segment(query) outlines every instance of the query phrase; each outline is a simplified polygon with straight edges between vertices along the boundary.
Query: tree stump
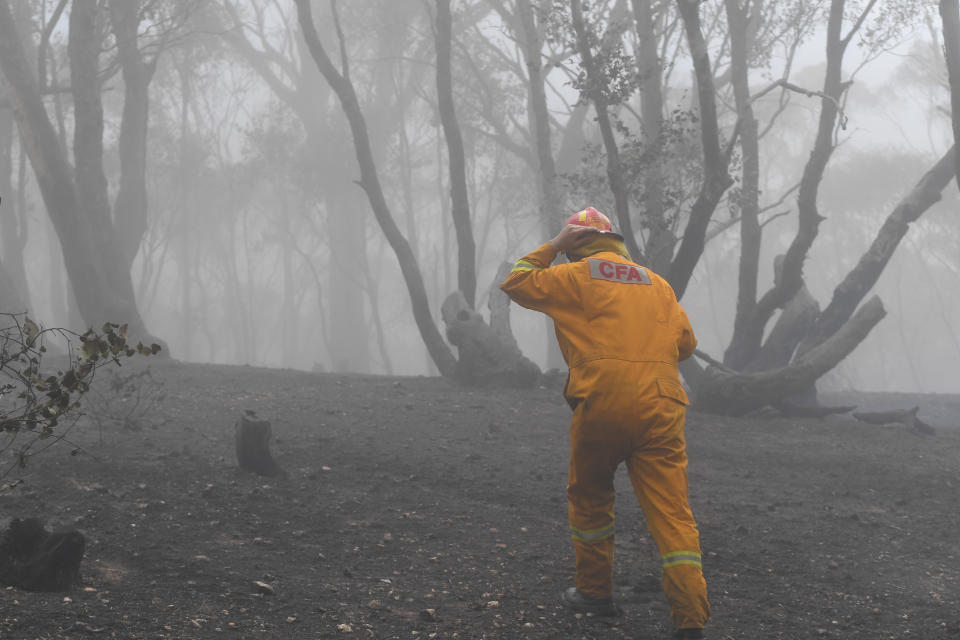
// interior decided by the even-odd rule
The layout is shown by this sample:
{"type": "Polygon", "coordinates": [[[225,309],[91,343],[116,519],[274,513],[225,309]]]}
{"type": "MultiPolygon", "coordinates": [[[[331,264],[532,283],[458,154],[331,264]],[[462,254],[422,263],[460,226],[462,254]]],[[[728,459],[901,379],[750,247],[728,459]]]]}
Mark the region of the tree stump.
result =
{"type": "Polygon", "coordinates": [[[235,423],[235,435],[236,453],[239,467],[243,470],[255,473],[259,475],[272,477],[287,475],[274,459],[270,451],[269,442],[272,435],[271,422],[258,419],[254,412],[248,411],[235,423]]]}
{"type": "MultiPolygon", "coordinates": [[[[519,388],[529,388],[538,383],[540,376],[540,368],[521,353],[514,340],[505,338],[484,321],[482,316],[468,305],[462,293],[458,291],[449,296],[443,303],[441,313],[446,326],[447,339],[458,348],[458,359],[455,370],[455,378],[464,385],[519,388]]],[[[500,323],[499,327],[502,332],[505,325],[500,323]]]]}
{"type": "Polygon", "coordinates": [[[14,518],[0,540],[0,583],[30,591],[64,591],[80,584],[80,566],[85,550],[85,537],[74,529],[67,529],[48,532],[37,518],[20,519],[14,518]]]}

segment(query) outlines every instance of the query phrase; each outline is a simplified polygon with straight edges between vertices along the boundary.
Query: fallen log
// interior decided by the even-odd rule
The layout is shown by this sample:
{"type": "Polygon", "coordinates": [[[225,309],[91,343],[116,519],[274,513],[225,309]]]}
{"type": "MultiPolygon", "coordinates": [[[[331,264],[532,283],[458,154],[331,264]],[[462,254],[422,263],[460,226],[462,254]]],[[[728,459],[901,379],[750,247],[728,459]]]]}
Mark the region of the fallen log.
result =
{"type": "Polygon", "coordinates": [[[881,425],[890,424],[902,424],[924,435],[935,435],[936,431],[932,426],[919,419],[917,415],[920,406],[916,406],[909,410],[903,409],[880,412],[856,412],[852,414],[857,420],[871,424],[881,425]]]}
{"type": "Polygon", "coordinates": [[[792,417],[819,418],[837,414],[848,413],[854,410],[857,406],[853,405],[828,406],[822,405],[803,405],[797,404],[787,401],[772,404],[783,416],[792,417]]]}

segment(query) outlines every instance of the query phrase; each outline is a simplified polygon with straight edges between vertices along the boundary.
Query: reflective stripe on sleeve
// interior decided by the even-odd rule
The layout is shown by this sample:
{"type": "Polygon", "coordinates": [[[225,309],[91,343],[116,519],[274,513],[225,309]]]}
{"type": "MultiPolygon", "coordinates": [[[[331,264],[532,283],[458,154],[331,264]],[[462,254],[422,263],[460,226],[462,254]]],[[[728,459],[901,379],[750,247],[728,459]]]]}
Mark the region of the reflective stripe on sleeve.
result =
{"type": "Polygon", "coordinates": [[[677,551],[666,554],[662,556],[662,567],[665,568],[682,565],[689,565],[702,566],[702,558],[701,554],[694,551],[677,551]]]}
{"type": "Polygon", "coordinates": [[[575,540],[579,540],[589,542],[594,542],[602,540],[614,535],[615,523],[613,521],[608,525],[601,528],[589,530],[583,530],[570,526],[571,537],[575,540]]]}
{"type": "Polygon", "coordinates": [[[527,271],[541,268],[526,260],[521,259],[516,262],[511,270],[511,273],[521,271],[527,271]]]}

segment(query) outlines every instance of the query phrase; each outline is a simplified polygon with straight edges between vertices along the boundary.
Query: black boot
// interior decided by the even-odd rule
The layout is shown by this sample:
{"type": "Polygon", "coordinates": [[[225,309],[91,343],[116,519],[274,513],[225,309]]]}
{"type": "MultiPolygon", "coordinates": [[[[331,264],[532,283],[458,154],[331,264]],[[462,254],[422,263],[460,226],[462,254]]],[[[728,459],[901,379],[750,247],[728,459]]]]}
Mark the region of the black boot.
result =
{"type": "Polygon", "coordinates": [[[620,610],[610,597],[606,598],[589,598],[580,593],[576,587],[569,587],[562,595],[562,602],[568,608],[579,613],[592,614],[598,616],[617,616],[621,614],[620,610]]]}

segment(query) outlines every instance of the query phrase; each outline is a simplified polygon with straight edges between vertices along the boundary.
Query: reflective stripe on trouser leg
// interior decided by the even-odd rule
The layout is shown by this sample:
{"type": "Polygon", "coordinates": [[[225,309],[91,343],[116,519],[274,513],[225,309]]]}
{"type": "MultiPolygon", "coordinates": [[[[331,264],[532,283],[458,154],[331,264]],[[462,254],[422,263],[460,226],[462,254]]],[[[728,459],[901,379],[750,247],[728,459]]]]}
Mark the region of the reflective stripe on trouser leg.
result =
{"type": "Polygon", "coordinates": [[[615,491],[613,482],[616,464],[605,446],[584,446],[584,438],[580,430],[579,416],[576,412],[571,432],[572,442],[569,483],[567,489],[570,532],[576,554],[576,586],[584,596],[592,598],[605,598],[612,595],[612,586],[614,551],[614,509],[615,491]]]}
{"type": "Polygon", "coordinates": [[[612,588],[614,557],[614,537],[612,533],[608,537],[598,540],[586,541],[581,539],[573,538],[573,542],[576,558],[576,587],[584,596],[592,598],[604,598],[612,596],[612,588]]]}
{"type": "Polygon", "coordinates": [[[671,618],[678,628],[703,628],[709,616],[710,609],[706,593],[706,586],[698,554],[684,551],[666,555],[663,559],[662,572],[662,583],[665,594],[671,605],[671,618]],[[687,559],[695,556],[697,560],[687,559]]]}

